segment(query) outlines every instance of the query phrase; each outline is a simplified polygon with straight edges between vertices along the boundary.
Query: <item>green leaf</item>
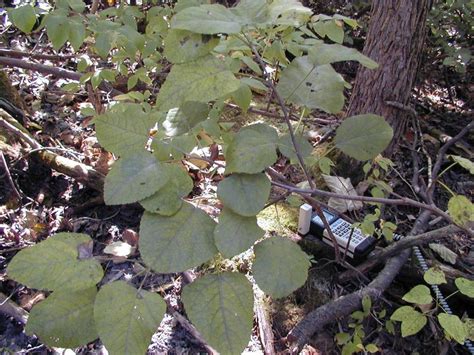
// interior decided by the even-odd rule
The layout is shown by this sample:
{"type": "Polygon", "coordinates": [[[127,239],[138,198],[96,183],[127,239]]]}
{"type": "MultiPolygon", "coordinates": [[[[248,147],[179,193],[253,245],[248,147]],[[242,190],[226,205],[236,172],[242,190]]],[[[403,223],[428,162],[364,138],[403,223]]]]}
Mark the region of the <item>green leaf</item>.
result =
{"type": "Polygon", "coordinates": [[[138,290],[123,281],[116,281],[103,286],[98,293],[95,301],[94,310],[94,316],[98,333],[102,342],[103,342],[109,352],[113,354],[145,354],[152,336],[158,327],[166,311],[166,305],[162,298],[156,293],[149,292],[144,290],[138,290]]]}
{"type": "Polygon", "coordinates": [[[48,37],[52,44],[54,49],[57,50],[65,44],[68,39],[69,34],[68,19],[67,14],[59,11],[54,11],[56,12],[50,14],[46,17],[45,22],[48,37]]]}
{"type": "Polygon", "coordinates": [[[179,64],[180,63],[190,62],[206,55],[219,43],[219,38],[207,35],[203,35],[183,30],[170,30],[164,41],[164,55],[170,62],[179,64]]]}
{"type": "Polygon", "coordinates": [[[239,22],[244,25],[262,25],[269,20],[269,8],[266,0],[240,0],[236,6],[230,9],[231,12],[235,14],[238,18],[239,22]]]}
{"type": "Polygon", "coordinates": [[[365,347],[366,351],[370,353],[374,353],[372,354],[379,352],[380,350],[376,345],[371,343],[372,344],[367,344],[365,347]]]}
{"type": "Polygon", "coordinates": [[[362,300],[362,304],[364,313],[366,316],[369,315],[370,310],[372,306],[372,304],[370,296],[366,295],[365,295],[362,300]]]}
{"type": "Polygon", "coordinates": [[[343,345],[350,341],[351,339],[351,338],[350,334],[346,333],[337,333],[335,337],[338,345],[343,345]]]}
{"type": "Polygon", "coordinates": [[[115,44],[116,40],[116,36],[115,36],[114,32],[109,31],[107,32],[100,32],[95,39],[95,48],[100,57],[105,59],[109,55],[110,51],[115,44]]]}
{"type": "Polygon", "coordinates": [[[380,116],[372,114],[363,114],[346,118],[336,131],[335,141],[336,147],[351,157],[361,161],[368,160],[374,158],[386,148],[390,142],[393,136],[393,130],[389,124],[380,116]]]}
{"type": "Polygon", "coordinates": [[[374,61],[362,54],[354,48],[350,48],[339,44],[334,44],[316,43],[309,51],[309,57],[313,64],[320,65],[328,64],[336,62],[345,61],[356,61],[370,69],[374,69],[378,67],[378,64],[374,61]]]}
{"type": "Polygon", "coordinates": [[[227,8],[218,4],[213,4],[211,5],[202,5],[198,7],[190,7],[181,11],[174,16],[171,22],[171,29],[177,29],[186,30],[197,33],[206,34],[212,34],[225,33],[229,34],[234,33],[239,33],[241,30],[240,18],[227,8]]]}
{"type": "Polygon", "coordinates": [[[330,174],[331,168],[332,166],[336,166],[335,165],[332,161],[332,160],[327,157],[320,157],[322,158],[318,159],[318,164],[319,168],[323,174],[328,175],[330,174]]]}
{"type": "Polygon", "coordinates": [[[330,64],[318,66],[313,64],[307,55],[294,59],[282,72],[281,77],[277,87],[279,94],[286,100],[292,103],[314,109],[320,109],[329,113],[336,113],[342,110],[344,102],[344,97],[343,93],[345,82],[341,75],[336,72],[330,64]]]}
{"type": "Polygon", "coordinates": [[[447,283],[444,272],[441,269],[433,267],[427,270],[424,274],[424,279],[428,284],[433,285],[437,285],[447,283]]]}
{"type": "Polygon", "coordinates": [[[284,25],[298,27],[306,23],[312,14],[312,10],[302,5],[300,1],[296,0],[273,0],[269,7],[270,22],[271,24],[284,25]]]}
{"type": "MultiPolygon", "coordinates": [[[[285,134],[280,137],[278,143],[278,148],[281,153],[288,158],[293,162],[298,161],[295,148],[292,142],[290,134],[285,134]]],[[[296,135],[295,138],[297,146],[298,146],[303,158],[307,157],[307,156],[311,155],[313,148],[311,144],[309,143],[307,139],[299,135],[296,135]]]]}
{"type": "Polygon", "coordinates": [[[105,179],[104,188],[104,200],[106,204],[113,205],[131,203],[141,200],[152,195],[166,184],[169,180],[167,168],[157,160],[155,156],[146,151],[138,151],[122,157],[114,163],[110,171],[105,179]]]}
{"type": "Polygon", "coordinates": [[[132,151],[143,151],[148,140],[150,130],[158,120],[158,117],[143,112],[139,105],[129,104],[122,104],[118,109],[112,108],[108,113],[99,116],[94,119],[96,134],[100,144],[109,151],[119,156],[130,153],[132,151]]]}
{"type": "Polygon", "coordinates": [[[235,103],[239,106],[245,114],[250,106],[252,98],[252,93],[248,85],[241,83],[239,89],[232,93],[232,98],[235,103]]]}
{"type": "Polygon", "coordinates": [[[460,156],[453,155],[449,155],[450,159],[451,158],[457,163],[470,172],[470,174],[474,175],[474,163],[471,161],[467,159],[460,156]]]}
{"type": "Polygon", "coordinates": [[[141,219],[140,230],[139,248],[144,262],[156,272],[163,273],[181,272],[200,265],[213,257],[217,252],[213,238],[213,233],[215,226],[215,222],[204,212],[200,209],[194,207],[188,203],[184,203],[180,210],[171,217],[165,217],[158,215],[145,212],[141,219]]]}
{"type": "Polygon", "coordinates": [[[258,174],[234,174],[226,178],[218,184],[217,195],[224,205],[226,207],[230,209],[234,212],[240,215],[249,217],[254,216],[264,207],[268,199],[270,193],[271,185],[270,181],[264,173],[258,174]]]}
{"type": "Polygon", "coordinates": [[[67,0],[67,2],[69,6],[73,11],[81,13],[85,10],[86,6],[84,2],[81,0],[67,0]]]}
{"type": "Polygon", "coordinates": [[[88,235],[75,233],[59,233],[52,236],[46,240],[28,248],[26,248],[17,253],[8,266],[7,273],[11,278],[31,288],[43,290],[61,290],[82,289],[91,287],[98,283],[103,277],[103,271],[100,263],[96,260],[91,258],[92,248],[92,240],[88,235]]]}
{"type": "Polygon", "coordinates": [[[303,285],[307,279],[308,269],[310,265],[309,258],[301,249],[297,244],[287,239],[279,237],[274,237],[265,240],[259,243],[254,247],[255,257],[252,267],[252,272],[256,282],[263,291],[275,298],[285,297],[303,285]]]}
{"type": "Polygon", "coordinates": [[[93,314],[94,301],[97,293],[96,286],[89,288],[71,291],[67,290],[56,291],[45,300],[32,308],[25,330],[26,334],[35,334],[39,337],[40,341],[51,347],[70,348],[75,348],[84,345],[98,338],[98,335],[94,321],[93,314]]]}
{"type": "Polygon", "coordinates": [[[417,333],[426,325],[427,321],[426,316],[421,313],[417,311],[411,306],[404,306],[397,309],[392,315],[390,319],[393,320],[402,322],[401,327],[402,337],[406,337],[417,333]]]}
{"type": "Polygon", "coordinates": [[[240,130],[235,136],[233,140],[229,145],[225,153],[227,165],[226,166],[226,173],[230,173],[235,172],[252,174],[261,172],[266,168],[274,163],[277,159],[276,148],[276,144],[278,137],[276,131],[268,125],[252,125],[240,130]]]}
{"type": "Polygon", "coordinates": [[[223,273],[203,276],[192,283],[184,287],[182,294],[183,303],[188,317],[211,346],[221,353],[230,354],[241,354],[249,342],[252,331],[253,319],[253,295],[252,288],[245,276],[237,273],[227,272],[223,273]]]}
{"type": "Polygon", "coordinates": [[[464,278],[460,277],[455,279],[455,283],[460,292],[465,295],[469,297],[474,298],[474,281],[464,278]]]}
{"type": "Polygon", "coordinates": [[[452,251],[448,248],[441,244],[434,243],[430,243],[429,245],[430,249],[431,249],[437,253],[443,260],[452,264],[453,265],[455,265],[457,260],[457,254],[452,251]]]}
{"type": "Polygon", "coordinates": [[[458,316],[454,315],[450,315],[445,313],[439,313],[438,316],[438,320],[440,324],[448,335],[460,344],[464,343],[468,335],[466,327],[464,323],[460,320],[458,316]]]}
{"type": "Polygon", "coordinates": [[[462,195],[456,195],[449,200],[448,205],[448,210],[454,222],[460,225],[467,225],[469,222],[474,221],[474,204],[466,197],[462,195]]]}
{"type": "Polygon", "coordinates": [[[229,209],[224,209],[219,216],[219,222],[214,231],[214,237],[215,243],[218,249],[224,257],[229,258],[234,256],[248,249],[259,239],[264,236],[264,231],[258,226],[256,216],[246,217],[236,214],[229,209]]]}
{"type": "Polygon", "coordinates": [[[194,185],[192,180],[189,176],[187,172],[177,165],[172,164],[167,168],[169,179],[167,183],[154,194],[139,202],[147,211],[167,216],[170,216],[176,213],[181,207],[183,202],[182,202],[181,198],[189,194],[192,190],[194,185]]]}
{"type": "Polygon", "coordinates": [[[174,136],[181,135],[188,132],[199,123],[207,119],[210,110],[207,103],[186,101],[178,108],[169,109],[165,121],[163,122],[163,126],[168,136],[174,136]]]}
{"type": "MultiPolygon", "coordinates": [[[[260,67],[251,57],[248,56],[244,56],[240,58],[242,61],[244,63],[252,70],[258,75],[262,75],[262,71],[260,67]]],[[[242,2],[239,3],[239,4],[240,5],[242,2]]]]}
{"type": "Polygon", "coordinates": [[[208,102],[230,94],[239,88],[240,82],[229,69],[225,62],[214,57],[206,56],[189,63],[179,64],[173,66],[164,84],[161,88],[157,98],[157,104],[161,110],[165,111],[175,107],[179,107],[184,101],[191,101],[208,102]]]}
{"type": "Polygon", "coordinates": [[[323,25],[324,27],[324,31],[327,37],[333,41],[340,44],[343,42],[344,37],[344,33],[343,26],[338,24],[336,21],[332,20],[328,21],[324,21],[323,25]]]}
{"type": "Polygon", "coordinates": [[[86,30],[84,24],[79,16],[69,17],[68,30],[69,28],[68,39],[74,49],[74,50],[78,51],[84,41],[86,37],[86,30]]]}
{"type": "Polygon", "coordinates": [[[30,33],[36,23],[36,14],[33,7],[30,5],[24,5],[10,10],[9,9],[8,14],[12,22],[17,28],[26,33],[30,33]]]}
{"type": "Polygon", "coordinates": [[[430,290],[427,286],[423,285],[418,285],[414,287],[401,298],[407,302],[416,304],[421,305],[430,304],[432,301],[432,297],[430,291],[430,290]]]}

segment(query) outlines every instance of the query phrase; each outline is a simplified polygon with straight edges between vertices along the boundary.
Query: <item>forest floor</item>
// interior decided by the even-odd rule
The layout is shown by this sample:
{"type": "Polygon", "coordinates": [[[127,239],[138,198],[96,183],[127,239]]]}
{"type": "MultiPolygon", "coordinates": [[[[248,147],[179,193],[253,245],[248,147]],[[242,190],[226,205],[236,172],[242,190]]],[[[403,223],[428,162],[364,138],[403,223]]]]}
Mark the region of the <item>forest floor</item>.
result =
{"type": "MultiPolygon", "coordinates": [[[[101,258],[106,272],[105,281],[123,279],[139,286],[143,280],[143,270],[137,262],[137,251],[125,257],[104,253],[105,247],[116,241],[125,241],[133,247],[137,246],[139,221],[143,211],[139,205],[105,206],[96,192],[42,164],[33,155],[25,154],[20,140],[11,139],[1,146],[9,171],[1,166],[0,204],[0,291],[27,312],[47,296],[44,292],[28,289],[9,279],[5,272],[7,265],[17,251],[34,244],[57,232],[66,231],[89,234],[94,240],[94,256],[101,258]],[[7,182],[6,174],[10,174],[21,199],[15,198],[12,188],[7,182]]],[[[89,93],[82,91],[76,94],[70,94],[61,89],[66,80],[27,70],[5,68],[8,77],[20,94],[30,112],[29,130],[42,145],[54,148],[59,154],[90,165],[105,174],[114,158],[98,146],[89,117],[81,115],[81,108],[90,106],[89,93]]],[[[418,113],[426,154],[421,164],[427,164],[427,156],[434,158],[446,135],[453,136],[473,119],[474,85],[458,74],[437,67],[433,68],[425,65],[424,80],[416,88],[412,103],[418,113]]],[[[335,283],[335,277],[340,270],[332,261],[331,250],[318,245],[307,283],[299,290],[287,298],[275,301],[267,300],[273,325],[277,350],[283,351],[285,346],[280,341],[303,316],[316,307],[338,296],[360,288],[362,280],[355,280],[343,285],[335,283]]],[[[416,336],[405,338],[390,334],[380,323],[384,319],[368,318],[364,323],[366,337],[363,342],[378,344],[385,354],[432,353],[462,353],[466,350],[445,340],[442,331],[433,322],[416,336]]],[[[205,351],[198,341],[179,324],[171,315],[167,314],[150,345],[148,353],[195,353],[205,351]]],[[[0,353],[60,353],[59,349],[48,349],[34,336],[26,336],[22,324],[9,315],[0,313],[0,353]]],[[[458,262],[454,265],[449,264],[427,248],[422,249],[429,261],[442,267],[454,277],[461,275],[470,279],[474,278],[474,242],[461,233],[442,243],[457,254],[458,262]]],[[[296,202],[290,199],[270,206],[259,215],[259,224],[270,234],[295,234],[297,222],[296,202]]],[[[406,181],[410,181],[412,165],[409,149],[415,135],[407,135],[399,151],[393,159],[396,167],[387,178],[394,189],[401,195],[413,195],[406,181]]],[[[382,304],[374,306],[377,313],[387,308],[387,315],[400,303],[401,296],[412,286],[422,282],[422,276],[410,264],[405,267],[387,293],[382,304]]],[[[176,310],[181,310],[179,296],[182,285],[181,275],[159,275],[146,278],[143,288],[160,292],[176,310]]],[[[189,198],[198,195],[210,198],[206,211],[213,217],[221,206],[212,203],[212,195],[220,178],[218,172],[189,169],[196,186],[189,198]]],[[[456,165],[442,176],[443,183],[456,193],[474,198],[474,186],[471,174],[456,165]]],[[[338,354],[341,348],[334,342],[333,335],[348,327],[349,320],[342,320],[313,339],[312,347],[306,349],[307,353],[338,354]]],[[[2,48],[13,48],[40,53],[53,53],[42,38],[33,40],[8,32],[9,37],[2,43],[2,48]]],[[[416,217],[417,210],[411,208],[389,206],[384,211],[384,216],[398,225],[401,233],[406,232],[416,217]]],[[[448,154],[460,155],[473,161],[474,131],[448,154]]],[[[449,300],[456,314],[473,316],[474,303],[454,295],[449,300]]],[[[306,122],[306,128],[314,144],[335,126],[306,122]]],[[[241,124],[264,119],[256,114],[241,115],[238,110],[229,109],[225,119],[241,124]]],[[[304,179],[282,156],[276,168],[297,184],[304,179]]],[[[262,353],[258,327],[255,327],[247,352],[262,353]]],[[[80,354],[91,353],[107,353],[98,341],[75,351],[80,354]]],[[[446,189],[437,195],[436,204],[445,210],[450,194],[446,189]]],[[[73,69],[72,61],[60,60],[40,63],[73,69]]],[[[353,65],[340,67],[347,80],[354,79],[353,65]]],[[[248,254],[232,260],[240,268],[248,267],[248,254]]],[[[452,282],[443,289],[448,294],[453,293],[452,282]]],[[[203,266],[208,269],[222,267],[217,263],[203,266]]],[[[271,198],[278,198],[279,190],[273,190],[271,198]]],[[[198,275],[201,270],[195,270],[192,274],[198,275]]]]}

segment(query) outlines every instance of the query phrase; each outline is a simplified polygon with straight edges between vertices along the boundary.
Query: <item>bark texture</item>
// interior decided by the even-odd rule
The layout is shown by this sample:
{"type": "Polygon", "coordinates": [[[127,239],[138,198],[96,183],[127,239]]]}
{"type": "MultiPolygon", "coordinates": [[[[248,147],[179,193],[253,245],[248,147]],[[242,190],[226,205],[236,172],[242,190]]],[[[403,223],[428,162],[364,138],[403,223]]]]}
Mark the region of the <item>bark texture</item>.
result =
{"type": "Polygon", "coordinates": [[[358,72],[352,94],[348,110],[348,116],[367,113],[373,113],[383,116],[391,125],[394,130],[394,139],[387,152],[391,153],[401,136],[405,133],[410,113],[406,110],[387,105],[387,101],[396,102],[407,106],[419,66],[426,33],[426,19],[433,0],[378,0],[372,2],[371,19],[363,53],[377,62],[379,66],[375,71],[361,67],[358,72]]]}

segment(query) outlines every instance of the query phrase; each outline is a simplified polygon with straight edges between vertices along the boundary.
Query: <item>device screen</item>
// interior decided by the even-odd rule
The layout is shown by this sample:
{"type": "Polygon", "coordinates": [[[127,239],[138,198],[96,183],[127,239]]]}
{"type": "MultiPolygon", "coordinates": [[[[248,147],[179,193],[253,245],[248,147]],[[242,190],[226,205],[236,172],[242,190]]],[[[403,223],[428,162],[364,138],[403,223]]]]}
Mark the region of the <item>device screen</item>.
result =
{"type": "MultiPolygon", "coordinates": [[[[329,224],[333,223],[335,219],[339,218],[337,217],[338,216],[329,212],[329,211],[323,210],[323,213],[325,217],[329,224]]],[[[312,219],[312,222],[317,224],[318,225],[323,227],[324,226],[323,222],[320,217],[316,214],[315,214],[312,219]]]]}

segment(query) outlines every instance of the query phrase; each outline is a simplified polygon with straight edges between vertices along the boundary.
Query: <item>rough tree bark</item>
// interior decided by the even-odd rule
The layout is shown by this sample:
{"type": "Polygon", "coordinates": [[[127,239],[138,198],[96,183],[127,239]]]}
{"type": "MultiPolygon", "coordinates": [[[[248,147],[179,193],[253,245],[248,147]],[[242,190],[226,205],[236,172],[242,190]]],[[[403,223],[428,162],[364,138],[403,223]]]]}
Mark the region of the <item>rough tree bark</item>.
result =
{"type": "Polygon", "coordinates": [[[380,64],[377,70],[372,70],[361,67],[358,72],[352,94],[348,110],[348,116],[366,113],[373,113],[383,116],[391,125],[394,130],[394,138],[387,151],[388,155],[392,153],[399,140],[406,133],[408,119],[411,115],[407,110],[395,107],[386,102],[395,102],[407,106],[419,66],[426,33],[426,19],[433,0],[377,0],[372,2],[371,18],[363,53],[380,64]]]}

